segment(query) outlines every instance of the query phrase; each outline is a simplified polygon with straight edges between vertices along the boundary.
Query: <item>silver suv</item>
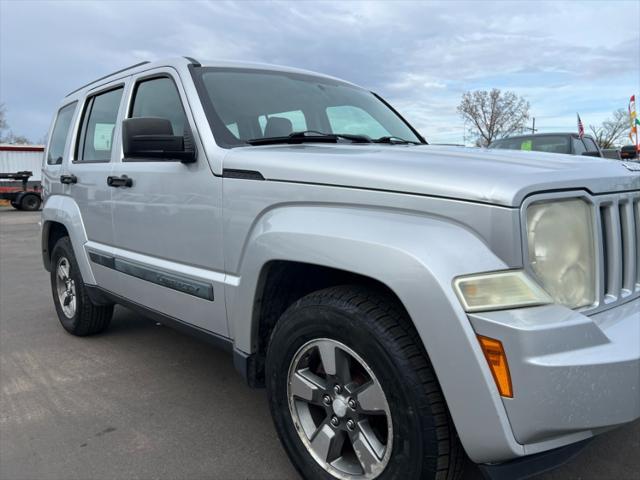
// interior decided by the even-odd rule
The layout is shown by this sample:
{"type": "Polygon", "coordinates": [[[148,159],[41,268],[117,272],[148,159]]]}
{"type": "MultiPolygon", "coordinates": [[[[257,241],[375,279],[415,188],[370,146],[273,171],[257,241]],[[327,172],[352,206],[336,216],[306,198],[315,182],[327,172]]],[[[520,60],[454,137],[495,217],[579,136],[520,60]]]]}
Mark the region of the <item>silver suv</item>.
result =
{"type": "Polygon", "coordinates": [[[266,386],[276,429],[292,462],[304,477],[312,479],[455,479],[460,473],[465,453],[489,476],[510,478],[544,469],[579,450],[587,438],[640,417],[640,173],[627,164],[588,157],[431,146],[382,97],[347,82],[302,70],[253,64],[220,62],[201,64],[187,57],[138,65],[92,82],[64,97],[50,132],[43,173],[42,250],[60,323],[69,333],[83,337],[106,329],[116,303],[197,335],[231,352],[235,366],[252,387],[266,386]]]}

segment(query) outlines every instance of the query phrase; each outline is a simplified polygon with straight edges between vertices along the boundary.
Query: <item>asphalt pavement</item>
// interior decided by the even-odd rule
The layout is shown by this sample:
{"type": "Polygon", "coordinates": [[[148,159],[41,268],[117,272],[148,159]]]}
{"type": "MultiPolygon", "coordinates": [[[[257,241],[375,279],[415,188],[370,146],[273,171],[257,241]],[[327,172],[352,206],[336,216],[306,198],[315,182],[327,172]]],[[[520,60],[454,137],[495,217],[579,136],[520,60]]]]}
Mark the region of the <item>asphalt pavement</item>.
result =
{"type": "MultiPolygon", "coordinates": [[[[52,302],[48,275],[41,263],[38,213],[27,213],[0,206],[0,480],[58,479],[63,480],[111,479],[299,479],[280,445],[271,420],[264,390],[250,390],[236,373],[229,355],[191,337],[170,329],[118,306],[108,332],[89,338],[76,338],[66,333],[59,325],[52,302]]],[[[640,479],[640,422],[597,437],[577,459],[537,480],[578,479],[640,479]]],[[[478,470],[470,463],[465,470],[464,480],[479,478],[478,470]]]]}

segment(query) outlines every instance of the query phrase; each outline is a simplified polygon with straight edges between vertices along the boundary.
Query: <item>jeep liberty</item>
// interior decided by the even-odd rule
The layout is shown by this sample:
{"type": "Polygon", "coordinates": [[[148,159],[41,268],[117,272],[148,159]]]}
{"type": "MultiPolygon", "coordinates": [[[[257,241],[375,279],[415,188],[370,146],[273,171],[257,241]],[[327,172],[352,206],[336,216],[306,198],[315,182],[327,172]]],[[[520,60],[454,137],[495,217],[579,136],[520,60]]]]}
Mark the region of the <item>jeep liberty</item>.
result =
{"type": "Polygon", "coordinates": [[[594,435],[640,418],[640,173],[622,163],[592,157],[428,145],[419,133],[379,95],[342,80],[302,70],[273,66],[180,58],[137,65],[92,82],[64,97],[52,125],[43,167],[42,253],[60,323],[69,333],[84,337],[107,329],[116,303],[188,332],[230,351],[236,368],[252,387],[266,387],[276,430],[293,464],[306,479],[458,479],[466,453],[491,478],[516,478],[549,468],[574,454],[594,435]]]}

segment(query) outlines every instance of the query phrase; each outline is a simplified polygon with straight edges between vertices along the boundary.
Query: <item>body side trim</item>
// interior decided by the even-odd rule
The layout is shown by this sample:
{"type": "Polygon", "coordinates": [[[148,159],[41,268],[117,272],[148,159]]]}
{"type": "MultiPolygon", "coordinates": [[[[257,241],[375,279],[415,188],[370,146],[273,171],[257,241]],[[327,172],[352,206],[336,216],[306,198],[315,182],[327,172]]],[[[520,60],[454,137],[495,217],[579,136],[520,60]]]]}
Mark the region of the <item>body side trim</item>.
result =
{"type": "Polygon", "coordinates": [[[213,286],[209,283],[187,277],[183,275],[179,275],[137,263],[112,257],[93,252],[89,252],[89,256],[92,262],[134,277],[194,296],[208,300],[214,301],[214,291],[213,286]]]}

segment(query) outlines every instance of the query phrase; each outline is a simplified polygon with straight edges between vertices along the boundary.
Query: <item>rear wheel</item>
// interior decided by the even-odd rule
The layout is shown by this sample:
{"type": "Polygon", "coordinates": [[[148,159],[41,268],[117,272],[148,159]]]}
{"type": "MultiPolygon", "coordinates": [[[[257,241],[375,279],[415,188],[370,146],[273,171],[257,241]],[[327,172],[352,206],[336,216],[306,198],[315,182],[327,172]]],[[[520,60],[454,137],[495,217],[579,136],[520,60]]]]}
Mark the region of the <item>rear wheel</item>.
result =
{"type": "Polygon", "coordinates": [[[34,194],[26,194],[21,198],[20,203],[20,209],[27,211],[36,211],[40,208],[41,200],[39,196],[34,194]]]}
{"type": "Polygon", "coordinates": [[[307,295],[287,310],[273,331],[267,354],[267,386],[272,414],[280,437],[293,463],[305,478],[353,480],[367,479],[456,479],[460,475],[464,456],[435,376],[421,345],[415,341],[418,337],[404,310],[383,292],[347,286],[327,289],[307,295]]]}
{"type": "Polygon", "coordinates": [[[108,327],[113,313],[113,305],[102,306],[94,305],[88,295],[77,264],[69,237],[62,237],[56,244],[52,252],[51,271],[51,286],[54,303],[58,317],[62,325],[69,333],[79,336],[85,336],[101,332],[108,327]]]}

